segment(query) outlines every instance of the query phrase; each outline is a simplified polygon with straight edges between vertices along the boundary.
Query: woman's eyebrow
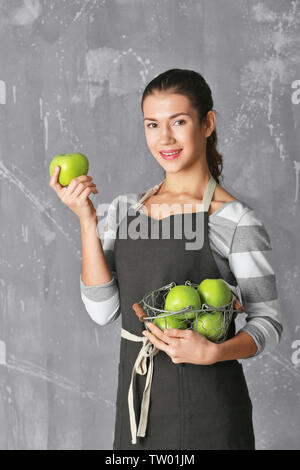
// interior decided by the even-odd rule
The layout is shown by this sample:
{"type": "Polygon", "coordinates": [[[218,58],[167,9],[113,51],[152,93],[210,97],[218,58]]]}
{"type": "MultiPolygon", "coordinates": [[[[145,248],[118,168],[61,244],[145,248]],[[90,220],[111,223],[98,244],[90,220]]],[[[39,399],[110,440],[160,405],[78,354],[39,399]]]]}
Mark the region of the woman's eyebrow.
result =
{"type": "MultiPolygon", "coordinates": [[[[186,115],[191,117],[191,115],[187,113],[183,112],[179,113],[169,116],[169,119],[182,115],[186,115]]],[[[156,121],[157,123],[157,120],[153,118],[150,118],[146,117],[145,116],[144,121],[147,120],[156,121]]]]}

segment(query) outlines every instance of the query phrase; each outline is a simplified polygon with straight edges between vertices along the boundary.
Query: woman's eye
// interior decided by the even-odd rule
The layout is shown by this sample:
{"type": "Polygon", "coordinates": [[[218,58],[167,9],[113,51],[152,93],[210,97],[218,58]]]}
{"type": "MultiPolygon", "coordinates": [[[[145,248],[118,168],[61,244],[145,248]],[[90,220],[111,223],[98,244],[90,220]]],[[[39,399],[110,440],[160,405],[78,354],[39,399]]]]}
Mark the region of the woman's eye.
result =
{"type": "MultiPolygon", "coordinates": [[[[150,128],[153,128],[149,126],[155,125],[156,127],[156,124],[155,123],[151,123],[146,126],[150,128]]],[[[175,123],[178,122],[184,123],[186,121],[182,120],[178,120],[176,121],[175,122],[175,123]]]]}

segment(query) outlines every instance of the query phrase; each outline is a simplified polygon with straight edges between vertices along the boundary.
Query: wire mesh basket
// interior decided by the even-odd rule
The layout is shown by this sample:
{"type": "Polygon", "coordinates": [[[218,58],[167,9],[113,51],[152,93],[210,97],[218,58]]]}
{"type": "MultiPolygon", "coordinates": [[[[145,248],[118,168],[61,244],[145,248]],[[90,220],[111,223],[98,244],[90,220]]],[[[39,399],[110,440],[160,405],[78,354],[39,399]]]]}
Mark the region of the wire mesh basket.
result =
{"type": "MultiPolygon", "coordinates": [[[[243,311],[234,308],[234,302],[236,298],[235,294],[231,290],[232,296],[230,303],[217,308],[211,306],[203,303],[201,309],[195,309],[188,305],[183,309],[175,311],[164,310],[166,297],[170,291],[176,285],[175,281],[171,283],[155,290],[145,295],[139,303],[146,314],[144,320],[154,322],[162,331],[166,328],[193,329],[204,335],[210,340],[216,343],[222,342],[226,339],[231,321],[237,314],[243,311]]],[[[187,280],[184,285],[192,286],[196,289],[199,285],[187,280]]]]}

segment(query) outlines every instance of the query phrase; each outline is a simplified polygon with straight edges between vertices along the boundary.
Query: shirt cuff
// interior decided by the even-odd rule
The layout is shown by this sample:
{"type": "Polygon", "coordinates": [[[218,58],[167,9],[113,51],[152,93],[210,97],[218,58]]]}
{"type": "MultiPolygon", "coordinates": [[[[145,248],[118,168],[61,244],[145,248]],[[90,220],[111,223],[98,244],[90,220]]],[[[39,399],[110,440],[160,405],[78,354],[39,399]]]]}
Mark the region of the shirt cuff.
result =
{"type": "Polygon", "coordinates": [[[282,328],[281,324],[265,317],[256,317],[250,319],[247,323],[240,331],[243,331],[247,333],[252,337],[256,344],[258,348],[256,352],[252,357],[256,356],[262,353],[272,352],[280,341],[282,328]]]}

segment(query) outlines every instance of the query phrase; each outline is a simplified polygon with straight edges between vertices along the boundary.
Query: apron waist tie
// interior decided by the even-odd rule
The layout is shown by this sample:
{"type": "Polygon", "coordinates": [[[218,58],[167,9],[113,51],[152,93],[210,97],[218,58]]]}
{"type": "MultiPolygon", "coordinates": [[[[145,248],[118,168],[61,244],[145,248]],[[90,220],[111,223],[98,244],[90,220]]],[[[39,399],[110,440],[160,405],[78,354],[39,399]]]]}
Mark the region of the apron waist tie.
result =
{"type": "Polygon", "coordinates": [[[121,336],[126,339],[136,342],[142,342],[143,344],[133,367],[130,385],[128,395],[128,401],[130,424],[132,439],[132,445],[137,443],[136,437],[145,437],[145,435],[147,424],[151,387],[153,372],[153,356],[157,354],[159,350],[151,342],[146,336],[137,336],[122,328],[121,331],[121,336]],[[146,381],[142,399],[140,417],[138,430],[137,431],[133,397],[133,382],[136,374],[144,375],[147,373],[146,381]],[[147,370],[147,360],[148,356],[150,360],[149,367],[147,370]]]}

